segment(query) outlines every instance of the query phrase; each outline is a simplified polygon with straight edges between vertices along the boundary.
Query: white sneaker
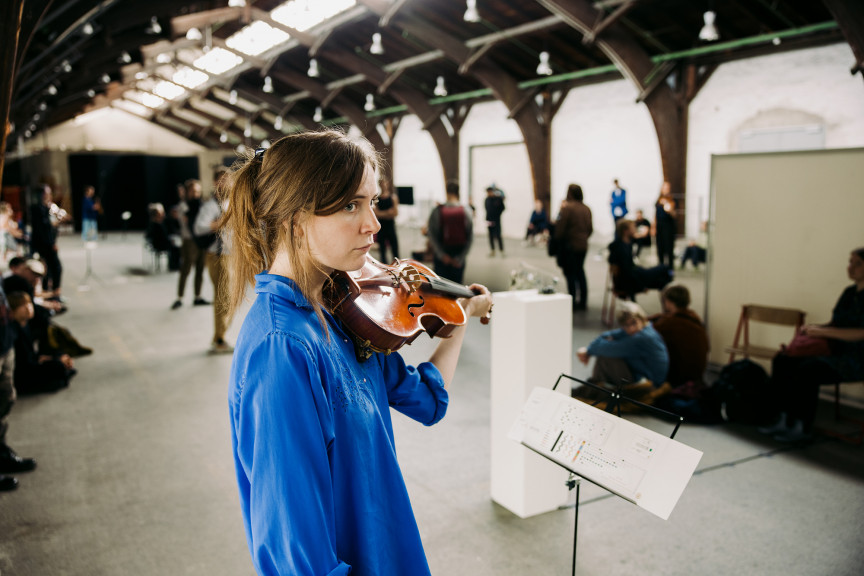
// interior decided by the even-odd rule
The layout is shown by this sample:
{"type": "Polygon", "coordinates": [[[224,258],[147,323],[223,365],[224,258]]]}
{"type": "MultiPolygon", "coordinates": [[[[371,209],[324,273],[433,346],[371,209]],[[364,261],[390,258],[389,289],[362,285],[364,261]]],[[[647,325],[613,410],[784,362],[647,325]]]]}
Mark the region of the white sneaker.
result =
{"type": "Polygon", "coordinates": [[[223,340],[217,342],[213,342],[208,352],[210,354],[232,354],[235,349],[223,340]]]}

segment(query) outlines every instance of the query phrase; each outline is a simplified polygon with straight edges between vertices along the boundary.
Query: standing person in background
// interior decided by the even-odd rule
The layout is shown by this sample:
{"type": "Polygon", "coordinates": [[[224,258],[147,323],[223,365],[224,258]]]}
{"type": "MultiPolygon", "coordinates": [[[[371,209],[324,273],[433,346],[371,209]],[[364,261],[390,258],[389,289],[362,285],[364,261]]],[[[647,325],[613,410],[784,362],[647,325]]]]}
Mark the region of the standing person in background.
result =
{"type": "Polygon", "coordinates": [[[446,184],[446,202],[435,207],[430,215],[427,227],[427,236],[433,252],[433,268],[436,274],[442,277],[461,284],[463,280],[467,254],[470,249],[473,239],[473,228],[472,213],[459,202],[459,184],[453,180],[446,184]]]}
{"type": "Polygon", "coordinates": [[[658,199],[655,205],[655,227],[657,250],[659,264],[674,269],[674,247],[676,231],[676,205],[671,193],[671,187],[669,181],[664,181],[658,199]]]}
{"type": "Polygon", "coordinates": [[[99,213],[97,208],[98,204],[98,200],[95,196],[95,188],[91,185],[87,185],[84,190],[84,196],[82,200],[82,242],[95,241],[98,237],[98,224],[97,224],[99,213]]]}
{"type": "Polygon", "coordinates": [[[490,247],[490,258],[495,256],[495,247],[496,239],[502,256],[504,256],[504,251],[501,226],[501,216],[505,208],[503,194],[493,185],[486,188],[486,197],[484,202],[490,247]]]}
{"type": "Polygon", "coordinates": [[[588,248],[588,239],[593,232],[592,214],[590,208],[583,203],[584,196],[581,186],[577,184],[569,184],[567,195],[559,213],[554,229],[555,238],[559,247],[558,261],[567,280],[568,291],[572,299],[572,310],[577,311],[587,310],[588,290],[584,264],[588,248]]]}
{"type": "Polygon", "coordinates": [[[41,200],[31,206],[31,253],[39,255],[46,265],[46,273],[43,279],[43,290],[52,291],[58,299],[61,293],[62,267],[58,254],[57,239],[57,227],[67,218],[68,214],[54,203],[51,186],[43,185],[41,189],[41,200]]]}
{"type": "Polygon", "coordinates": [[[198,180],[190,179],[183,185],[178,185],[178,193],[181,201],[172,210],[174,217],[178,222],[181,241],[180,269],[177,292],[177,298],[170,309],[177,309],[181,307],[188,277],[194,264],[194,298],[193,305],[206,305],[210,303],[201,296],[206,254],[206,250],[198,248],[193,231],[194,224],[201,205],[201,185],[198,180]]]}
{"type": "Polygon", "coordinates": [[[610,203],[611,211],[615,223],[628,214],[626,195],[626,190],[619,185],[618,179],[614,179],[613,182],[614,187],[610,196],[610,203]]]}
{"type": "Polygon", "coordinates": [[[393,259],[399,259],[399,253],[398,240],[396,231],[395,220],[398,215],[398,197],[393,194],[393,189],[391,181],[381,180],[381,193],[374,208],[375,214],[381,226],[376,238],[379,245],[380,251],[381,262],[387,264],[386,251],[387,246],[389,245],[393,259]]]}
{"type": "Polygon", "coordinates": [[[209,352],[213,354],[223,354],[232,353],[234,349],[223,339],[230,324],[226,261],[227,257],[226,239],[218,232],[223,211],[221,197],[223,180],[228,170],[223,167],[214,172],[214,190],[209,199],[202,204],[195,221],[193,231],[197,239],[199,249],[203,246],[206,253],[206,262],[214,292],[213,310],[214,314],[214,332],[209,352]]]}

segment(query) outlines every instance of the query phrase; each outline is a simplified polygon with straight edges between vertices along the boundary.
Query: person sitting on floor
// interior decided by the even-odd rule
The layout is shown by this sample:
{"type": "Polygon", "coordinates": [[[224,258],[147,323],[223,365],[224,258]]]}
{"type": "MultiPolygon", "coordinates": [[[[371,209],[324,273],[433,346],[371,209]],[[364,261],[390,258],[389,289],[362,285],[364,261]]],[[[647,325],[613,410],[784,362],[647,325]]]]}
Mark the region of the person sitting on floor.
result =
{"type": "Polygon", "coordinates": [[[635,294],[650,289],[662,289],[674,279],[674,270],[662,264],[651,268],[644,268],[636,265],[633,260],[633,241],[636,229],[634,221],[622,219],[617,222],[615,239],[608,247],[609,254],[608,260],[613,278],[614,288],[617,294],[626,299],[635,300],[635,294]]]}
{"type": "Polygon", "coordinates": [[[3,289],[5,293],[24,292],[29,296],[34,308],[34,317],[29,323],[29,328],[33,339],[40,343],[44,352],[49,350],[56,354],[68,354],[73,357],[85,356],[92,353],[92,349],[82,346],[71,334],[69,330],[53,322],[52,316],[58,313],[51,304],[60,304],[56,301],[44,300],[36,296],[36,291],[40,288],[42,276],[45,270],[41,262],[33,259],[27,260],[20,263],[15,260],[22,260],[18,257],[10,259],[10,269],[16,272],[3,279],[3,289]]]}
{"type": "Polygon", "coordinates": [[[71,377],[77,373],[72,358],[68,355],[41,354],[30,330],[29,323],[34,315],[34,307],[28,294],[24,292],[12,292],[8,296],[9,305],[15,331],[15,359],[14,378],[16,390],[19,394],[34,394],[57,391],[62,388],[68,387],[71,377]]]}
{"type": "Polygon", "coordinates": [[[707,332],[699,316],[690,307],[690,294],[685,286],[678,284],[665,287],[661,296],[663,314],[654,320],[653,326],[663,339],[669,355],[669,366],[667,380],[673,388],[679,387],[691,382],[699,387],[703,385],[705,371],[707,367],[709,345],[707,332]]]}
{"type": "MultiPolygon", "coordinates": [[[[669,364],[669,356],[662,338],[648,321],[644,311],[636,303],[624,302],[615,317],[621,328],[602,333],[587,346],[578,349],[576,355],[582,364],[587,365],[591,357],[595,358],[592,376],[588,379],[591,383],[616,389],[621,384],[643,384],[648,388],[659,388],[666,380],[669,364]]],[[[579,391],[586,392],[585,387],[578,388],[573,394],[578,397],[585,397],[579,391]]]]}

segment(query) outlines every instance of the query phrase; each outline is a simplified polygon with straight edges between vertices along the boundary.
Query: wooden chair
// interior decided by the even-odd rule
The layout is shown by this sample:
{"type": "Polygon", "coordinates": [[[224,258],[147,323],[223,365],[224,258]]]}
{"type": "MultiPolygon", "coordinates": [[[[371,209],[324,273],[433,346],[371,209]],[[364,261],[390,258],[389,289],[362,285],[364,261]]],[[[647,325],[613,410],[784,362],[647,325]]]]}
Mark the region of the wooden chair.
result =
{"type": "Polygon", "coordinates": [[[806,312],[796,309],[781,308],[751,304],[747,304],[742,307],[732,346],[724,350],[730,353],[729,362],[733,362],[737,355],[742,355],[746,358],[753,357],[769,359],[773,358],[780,349],[779,345],[775,346],[763,346],[750,343],[750,322],[794,327],[787,342],[791,340],[793,335],[803,326],[806,312]]]}

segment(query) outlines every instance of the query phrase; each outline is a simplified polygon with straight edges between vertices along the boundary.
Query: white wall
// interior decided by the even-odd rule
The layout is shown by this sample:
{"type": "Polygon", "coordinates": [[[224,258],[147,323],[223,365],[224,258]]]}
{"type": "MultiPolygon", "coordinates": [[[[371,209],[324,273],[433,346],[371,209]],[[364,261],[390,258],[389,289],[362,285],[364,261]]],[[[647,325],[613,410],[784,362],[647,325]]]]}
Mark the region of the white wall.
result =
{"type": "Polygon", "coordinates": [[[754,127],[765,128],[810,124],[817,121],[825,125],[826,148],[864,147],[864,88],[860,74],[851,75],[849,71],[855,60],[848,44],[834,45],[724,64],[718,68],[691,104],[690,109],[687,191],[688,195],[687,232],[695,236],[700,220],[707,219],[710,176],[711,155],[738,152],[738,132],[754,127]],[[695,212],[701,201],[702,214],[695,212]]]}
{"type": "Polygon", "coordinates": [[[71,151],[127,151],[164,156],[192,156],[206,149],[205,148],[153,123],[128,112],[116,108],[106,107],[61,124],[26,142],[25,149],[30,154],[44,148],[57,149],[71,151]]]}

